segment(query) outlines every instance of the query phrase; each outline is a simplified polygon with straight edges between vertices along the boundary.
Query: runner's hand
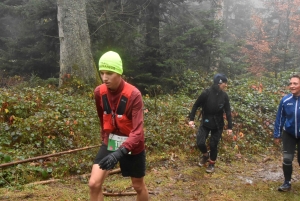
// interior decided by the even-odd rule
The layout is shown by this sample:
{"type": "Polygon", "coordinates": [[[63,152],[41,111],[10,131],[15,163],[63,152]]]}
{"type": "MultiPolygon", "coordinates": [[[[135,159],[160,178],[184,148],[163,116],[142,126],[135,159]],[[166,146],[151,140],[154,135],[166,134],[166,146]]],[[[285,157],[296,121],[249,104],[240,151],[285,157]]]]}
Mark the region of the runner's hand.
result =
{"type": "Polygon", "coordinates": [[[281,139],[279,138],[274,138],[274,144],[278,146],[280,143],[281,139]]]}
{"type": "Polygon", "coordinates": [[[194,121],[189,121],[189,125],[191,128],[195,128],[195,126],[194,121]]]}
{"type": "Polygon", "coordinates": [[[110,170],[114,168],[114,167],[117,163],[124,155],[128,153],[128,151],[125,147],[121,147],[114,152],[108,155],[102,159],[99,163],[99,167],[104,170],[110,170]]]}
{"type": "Polygon", "coordinates": [[[232,135],[232,130],[231,129],[227,129],[227,135],[232,135]]]}

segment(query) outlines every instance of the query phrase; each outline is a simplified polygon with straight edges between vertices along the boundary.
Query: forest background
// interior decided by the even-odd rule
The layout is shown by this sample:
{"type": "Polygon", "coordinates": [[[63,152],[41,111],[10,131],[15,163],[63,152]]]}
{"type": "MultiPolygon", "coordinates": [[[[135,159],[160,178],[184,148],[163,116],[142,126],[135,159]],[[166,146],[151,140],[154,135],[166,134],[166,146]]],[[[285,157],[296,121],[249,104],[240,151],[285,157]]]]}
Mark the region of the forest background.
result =
{"type": "MultiPolygon", "coordinates": [[[[287,93],[286,85],[291,74],[298,71],[300,35],[299,25],[300,17],[299,9],[300,1],[258,0],[254,1],[238,0],[185,1],[181,0],[162,1],[154,0],[80,0],[6,0],[0,2],[0,67],[1,87],[0,102],[2,103],[0,113],[0,160],[1,164],[53,153],[99,144],[99,125],[94,105],[93,90],[100,81],[97,71],[98,59],[105,51],[114,50],[121,55],[124,67],[124,79],[138,87],[143,92],[145,108],[145,130],[147,151],[164,159],[177,149],[195,156],[199,153],[195,147],[194,130],[187,127],[187,117],[194,101],[204,88],[211,86],[213,75],[217,72],[225,73],[229,79],[228,93],[230,97],[234,124],[234,136],[221,146],[220,152],[227,161],[239,154],[250,156],[271,149],[273,125],[278,104],[282,96],[287,93]]],[[[18,186],[35,181],[53,178],[61,178],[72,175],[88,173],[96,150],[87,150],[75,154],[20,164],[0,169],[0,187],[18,186]]]]}

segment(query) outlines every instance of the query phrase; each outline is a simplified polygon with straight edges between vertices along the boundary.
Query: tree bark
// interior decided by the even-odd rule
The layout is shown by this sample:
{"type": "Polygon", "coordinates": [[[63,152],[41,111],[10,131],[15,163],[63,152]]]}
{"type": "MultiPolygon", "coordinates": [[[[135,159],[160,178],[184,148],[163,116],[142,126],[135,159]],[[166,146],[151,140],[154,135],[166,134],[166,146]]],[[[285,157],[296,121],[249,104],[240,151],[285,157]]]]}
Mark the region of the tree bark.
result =
{"type": "Polygon", "coordinates": [[[160,58],[159,51],[158,51],[160,46],[159,43],[160,39],[159,38],[159,7],[160,1],[156,0],[152,0],[149,4],[146,9],[147,10],[146,19],[146,38],[145,36],[146,44],[147,48],[145,54],[145,59],[147,60],[146,65],[147,71],[153,73],[151,74],[155,77],[160,77],[163,72],[163,70],[156,64],[159,62],[160,58]]]}
{"type": "Polygon", "coordinates": [[[94,62],[91,51],[90,39],[87,21],[86,12],[86,0],[57,0],[58,11],[57,15],[59,31],[60,47],[60,77],[59,84],[61,87],[65,79],[70,77],[83,82],[83,84],[87,84],[93,86],[97,86],[100,82],[100,78],[94,62]]]}
{"type": "MultiPolygon", "coordinates": [[[[211,3],[211,4],[213,11],[213,15],[214,21],[218,22],[223,20],[223,14],[224,4],[224,0],[212,0],[211,3]]],[[[219,56],[215,55],[215,51],[211,51],[211,55],[209,59],[209,66],[211,70],[218,70],[220,66],[220,60],[221,58],[219,56]]],[[[212,37],[215,37],[215,35],[220,35],[218,34],[220,33],[215,34],[217,33],[212,32],[212,37]]],[[[219,36],[218,36],[218,40],[221,42],[222,42],[222,38],[219,36]]]]}
{"type": "Polygon", "coordinates": [[[212,7],[215,11],[214,12],[214,19],[217,20],[223,20],[223,14],[224,4],[224,0],[212,0],[212,7]]]}

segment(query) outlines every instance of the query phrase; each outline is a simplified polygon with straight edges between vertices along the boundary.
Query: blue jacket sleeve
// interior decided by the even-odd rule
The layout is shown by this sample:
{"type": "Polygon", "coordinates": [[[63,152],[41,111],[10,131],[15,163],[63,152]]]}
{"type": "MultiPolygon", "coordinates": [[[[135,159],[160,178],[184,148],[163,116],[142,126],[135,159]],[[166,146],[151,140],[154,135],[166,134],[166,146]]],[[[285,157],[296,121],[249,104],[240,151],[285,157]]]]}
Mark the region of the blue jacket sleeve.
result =
{"type": "Polygon", "coordinates": [[[274,138],[281,138],[281,135],[282,131],[286,118],[284,114],[283,100],[283,98],[280,102],[277,113],[274,127],[274,138]]]}

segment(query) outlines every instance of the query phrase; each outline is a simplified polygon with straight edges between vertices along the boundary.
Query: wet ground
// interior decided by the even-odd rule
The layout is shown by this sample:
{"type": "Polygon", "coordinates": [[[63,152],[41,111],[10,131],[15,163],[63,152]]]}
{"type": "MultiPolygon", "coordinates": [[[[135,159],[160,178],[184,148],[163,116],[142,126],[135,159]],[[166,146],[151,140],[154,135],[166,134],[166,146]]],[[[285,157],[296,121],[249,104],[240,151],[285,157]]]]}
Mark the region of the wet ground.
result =
{"type": "MultiPolygon", "coordinates": [[[[282,161],[280,157],[276,158],[264,158],[259,162],[257,162],[257,166],[256,167],[252,165],[250,166],[245,165],[243,172],[244,173],[240,175],[237,177],[251,184],[255,181],[259,180],[266,181],[278,181],[283,182],[284,179],[282,167],[282,161]]],[[[300,170],[298,162],[294,160],[293,163],[293,167],[292,182],[296,182],[300,180],[300,170]]]]}

